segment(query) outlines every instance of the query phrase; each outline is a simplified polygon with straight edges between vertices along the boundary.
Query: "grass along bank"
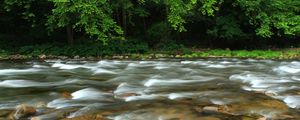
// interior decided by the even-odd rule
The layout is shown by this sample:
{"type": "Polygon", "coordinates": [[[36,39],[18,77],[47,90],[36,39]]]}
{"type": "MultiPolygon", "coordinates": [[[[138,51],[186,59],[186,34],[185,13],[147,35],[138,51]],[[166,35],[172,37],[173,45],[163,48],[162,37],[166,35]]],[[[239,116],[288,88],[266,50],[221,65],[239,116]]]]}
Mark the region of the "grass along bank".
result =
{"type": "Polygon", "coordinates": [[[207,57],[211,58],[212,57],[218,57],[237,58],[245,58],[264,59],[300,59],[300,50],[299,48],[295,48],[293,49],[289,49],[271,50],[254,50],[250,51],[244,50],[232,50],[234,51],[228,50],[208,50],[198,51],[194,51],[190,53],[182,55],[183,58],[187,58],[202,57],[206,58],[207,57]]]}

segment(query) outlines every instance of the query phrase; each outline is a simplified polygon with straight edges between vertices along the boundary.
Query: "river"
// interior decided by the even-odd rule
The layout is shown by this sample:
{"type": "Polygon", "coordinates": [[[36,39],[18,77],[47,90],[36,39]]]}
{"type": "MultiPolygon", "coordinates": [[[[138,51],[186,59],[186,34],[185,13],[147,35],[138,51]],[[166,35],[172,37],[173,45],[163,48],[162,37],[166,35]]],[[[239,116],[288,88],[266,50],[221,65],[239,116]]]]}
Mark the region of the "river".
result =
{"type": "MultiPolygon", "coordinates": [[[[20,62],[4,61],[0,62],[0,111],[14,110],[17,105],[24,104],[36,107],[37,111],[34,115],[24,117],[24,119],[45,120],[67,119],[78,118],[89,115],[94,115],[95,119],[130,120],[230,120],[285,119],[300,119],[300,61],[287,61],[265,60],[243,59],[195,59],[191,60],[171,59],[160,59],[147,61],[125,60],[78,61],[72,60],[18,61],[20,62]]],[[[6,116],[0,114],[0,118],[6,119],[6,116]]]]}

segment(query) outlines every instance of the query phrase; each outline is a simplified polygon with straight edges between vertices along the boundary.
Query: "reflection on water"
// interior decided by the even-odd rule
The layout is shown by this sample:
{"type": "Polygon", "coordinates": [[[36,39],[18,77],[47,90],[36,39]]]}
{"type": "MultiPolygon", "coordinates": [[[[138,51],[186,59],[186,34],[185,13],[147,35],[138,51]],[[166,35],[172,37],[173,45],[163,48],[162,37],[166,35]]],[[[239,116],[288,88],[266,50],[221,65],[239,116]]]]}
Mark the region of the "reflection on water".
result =
{"type": "MultiPolygon", "coordinates": [[[[300,62],[296,61],[286,61],[225,59],[201,59],[199,60],[164,60],[142,61],[121,61],[113,60],[91,61],[72,61],[50,60],[43,62],[38,61],[22,62],[1,62],[0,67],[0,111],[13,109],[20,104],[26,104],[37,107],[37,113],[33,116],[42,120],[55,119],[74,118],[91,114],[106,114],[100,119],[129,120],[221,120],[226,119],[235,120],[255,120],[260,118],[281,119],[299,119],[300,111],[300,62]]],[[[88,119],[97,119],[95,118],[85,118],[88,119]]]]}

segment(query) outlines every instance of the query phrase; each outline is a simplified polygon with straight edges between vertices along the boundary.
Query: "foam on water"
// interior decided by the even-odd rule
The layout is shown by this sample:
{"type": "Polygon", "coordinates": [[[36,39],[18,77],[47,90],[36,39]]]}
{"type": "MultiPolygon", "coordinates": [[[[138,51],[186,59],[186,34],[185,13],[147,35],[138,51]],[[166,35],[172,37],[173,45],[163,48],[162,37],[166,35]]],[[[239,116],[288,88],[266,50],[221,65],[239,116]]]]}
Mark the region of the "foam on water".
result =
{"type": "Polygon", "coordinates": [[[230,66],[220,65],[209,65],[206,67],[213,68],[226,68],[230,66]]]}
{"type": "Polygon", "coordinates": [[[0,75],[6,75],[21,74],[28,74],[41,71],[42,70],[31,68],[29,69],[0,69],[0,75]]]}
{"type": "Polygon", "coordinates": [[[114,92],[114,94],[118,96],[119,95],[125,94],[128,93],[142,94],[145,92],[142,92],[146,89],[145,88],[138,86],[131,85],[125,82],[126,83],[121,83],[116,89],[114,92]]]}
{"type": "Polygon", "coordinates": [[[300,67],[296,68],[289,66],[281,66],[279,67],[274,69],[274,71],[282,72],[296,74],[294,73],[299,73],[300,71],[300,67]]]}
{"type": "Polygon", "coordinates": [[[68,80],[57,82],[40,82],[28,80],[5,80],[0,82],[0,87],[11,88],[17,88],[34,87],[45,87],[58,86],[68,84],[75,83],[79,81],[77,80],[68,80]]]}
{"type": "Polygon", "coordinates": [[[84,88],[86,89],[79,90],[75,92],[72,93],[71,96],[72,94],[72,99],[81,100],[92,100],[107,101],[111,101],[112,99],[112,95],[111,93],[103,92],[93,88],[84,88]]]}
{"type": "Polygon", "coordinates": [[[48,103],[47,106],[49,108],[61,109],[64,108],[72,107],[85,106],[89,104],[89,103],[80,102],[73,100],[64,99],[60,98],[61,99],[56,99],[48,103]]]}
{"type": "Polygon", "coordinates": [[[300,77],[296,76],[292,76],[292,79],[298,81],[300,81],[300,77]]]}
{"type": "Polygon", "coordinates": [[[122,62],[118,61],[111,61],[101,60],[103,61],[99,61],[97,64],[100,66],[98,67],[112,68],[117,68],[118,65],[122,65],[122,62]]]}
{"type": "Polygon", "coordinates": [[[48,68],[48,66],[35,64],[36,65],[31,66],[34,68],[48,68]]]}
{"type": "Polygon", "coordinates": [[[283,101],[290,107],[293,108],[300,108],[300,95],[296,96],[286,96],[283,101]]]}
{"type": "Polygon", "coordinates": [[[117,74],[117,73],[112,71],[100,68],[96,68],[94,71],[94,74],[117,74]]]}
{"type": "Polygon", "coordinates": [[[194,93],[172,93],[168,95],[168,98],[172,100],[173,100],[181,98],[189,98],[190,97],[198,95],[194,93]]]}
{"type": "Polygon", "coordinates": [[[84,88],[86,89],[79,90],[75,92],[72,93],[72,99],[69,99],[59,98],[52,101],[47,104],[47,107],[51,108],[55,108],[58,109],[71,107],[86,106],[92,103],[88,102],[89,101],[93,101],[104,102],[102,103],[113,101],[113,97],[111,93],[109,93],[103,92],[93,88],[84,88]]]}
{"type": "Polygon", "coordinates": [[[157,86],[167,86],[180,85],[185,84],[198,83],[210,81],[216,79],[214,78],[204,78],[206,79],[192,80],[187,80],[175,79],[165,80],[155,79],[151,79],[145,82],[144,85],[144,86],[148,87],[157,86]]]}
{"type": "Polygon", "coordinates": [[[78,65],[66,64],[59,63],[55,63],[51,66],[53,67],[57,67],[56,68],[69,70],[73,69],[82,68],[90,69],[94,68],[94,67],[82,65],[78,65]]]}
{"type": "Polygon", "coordinates": [[[142,94],[144,95],[135,96],[131,96],[125,97],[125,101],[128,102],[132,101],[145,100],[153,100],[160,99],[164,99],[169,96],[166,94],[152,94],[146,95],[148,94],[142,94]]]}

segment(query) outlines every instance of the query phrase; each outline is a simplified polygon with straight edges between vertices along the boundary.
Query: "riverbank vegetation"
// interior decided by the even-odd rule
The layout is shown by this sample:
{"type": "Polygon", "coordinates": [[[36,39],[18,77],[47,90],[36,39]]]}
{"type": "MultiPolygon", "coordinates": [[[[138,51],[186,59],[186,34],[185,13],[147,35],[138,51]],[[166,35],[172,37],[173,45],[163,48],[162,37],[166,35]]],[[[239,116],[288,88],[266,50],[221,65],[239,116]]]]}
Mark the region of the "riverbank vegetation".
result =
{"type": "Polygon", "coordinates": [[[219,49],[205,49],[187,48],[182,45],[178,45],[170,46],[166,48],[158,50],[154,50],[149,48],[146,44],[138,44],[136,45],[130,42],[122,41],[123,42],[117,41],[118,46],[123,46],[121,47],[117,47],[98,44],[83,45],[67,46],[56,44],[35,45],[31,46],[24,46],[19,49],[15,52],[11,52],[3,50],[0,51],[0,59],[49,59],[88,59],[92,60],[105,59],[146,59],[169,58],[239,58],[268,59],[300,59],[300,48],[291,48],[270,50],[241,50],[219,49]]]}
{"type": "Polygon", "coordinates": [[[27,56],[24,58],[38,58],[42,56],[93,57],[120,56],[145,56],[150,57],[154,54],[158,55],[178,57],[238,57],[244,58],[248,57],[255,58],[282,58],[286,59],[291,58],[299,58],[299,49],[294,49],[300,47],[300,4],[299,0],[225,0],[146,0],[125,0],[119,1],[97,0],[48,0],[44,1],[36,0],[4,0],[0,2],[0,26],[3,26],[0,30],[0,59],[17,58],[21,56],[27,56]]]}

